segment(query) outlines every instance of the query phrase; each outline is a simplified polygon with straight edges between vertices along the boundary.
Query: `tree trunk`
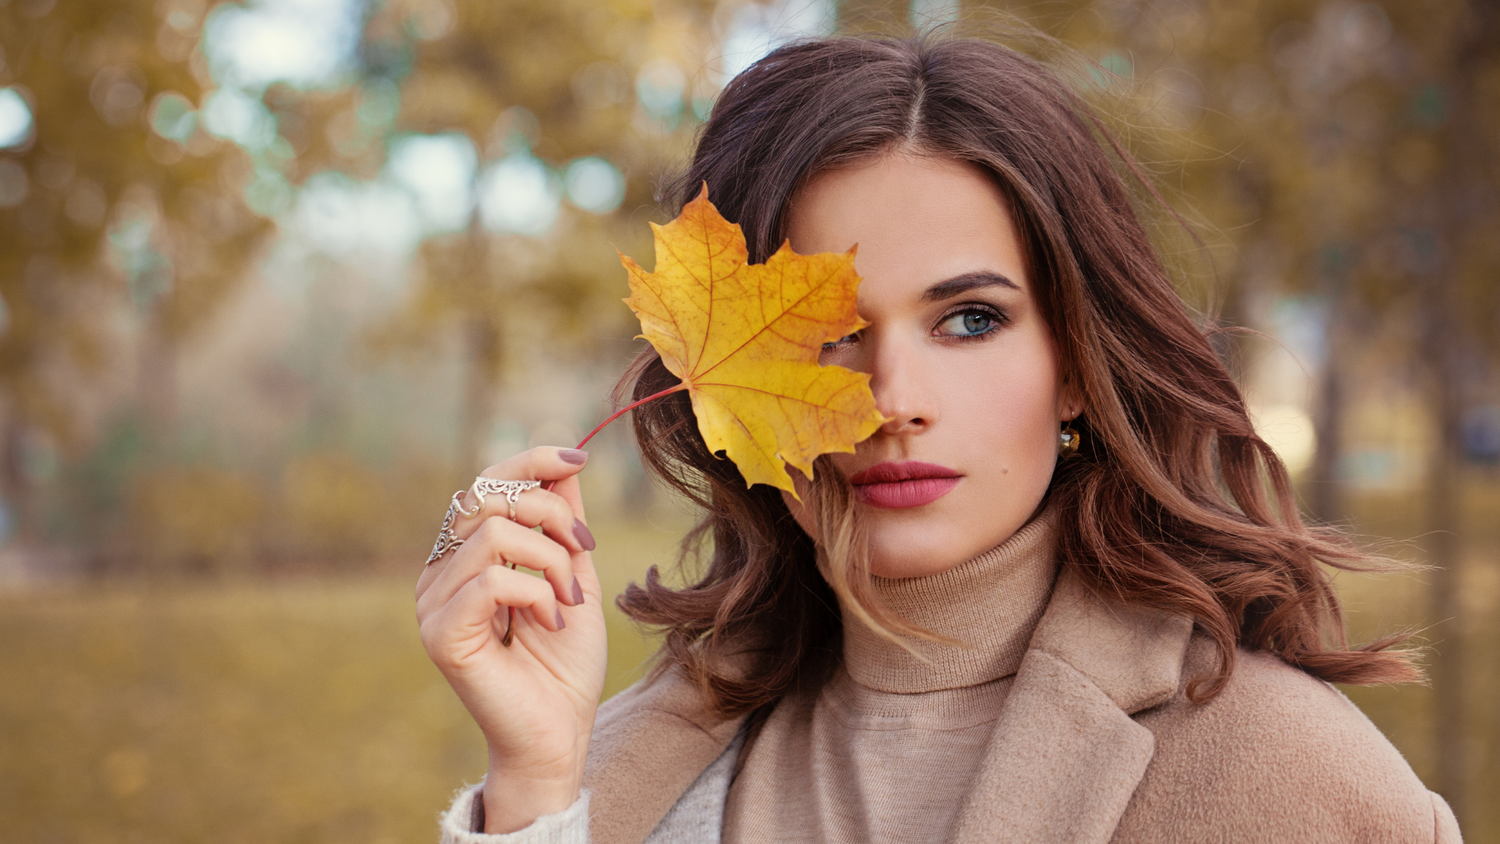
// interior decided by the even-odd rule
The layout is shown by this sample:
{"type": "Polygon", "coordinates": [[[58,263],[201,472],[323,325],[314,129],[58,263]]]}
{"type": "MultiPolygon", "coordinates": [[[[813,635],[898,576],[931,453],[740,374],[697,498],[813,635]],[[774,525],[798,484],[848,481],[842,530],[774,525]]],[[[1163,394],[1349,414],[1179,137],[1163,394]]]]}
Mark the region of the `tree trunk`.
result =
{"type": "Polygon", "coordinates": [[[159,326],[160,319],[154,314],[145,321],[138,348],[137,399],[146,435],[147,448],[158,455],[175,442],[178,413],[178,386],[177,382],[175,344],[159,326]]]}
{"type": "Polygon", "coordinates": [[[1459,476],[1460,395],[1456,377],[1457,345],[1451,323],[1441,312],[1447,310],[1447,297],[1434,297],[1429,350],[1433,358],[1433,378],[1438,434],[1427,494],[1429,563],[1434,567],[1430,612],[1433,624],[1434,650],[1431,668],[1435,707],[1437,755],[1436,790],[1442,794],[1460,819],[1464,818],[1466,770],[1465,747],[1466,719],[1464,671],[1464,627],[1460,603],[1459,476]]]}
{"type": "Polygon", "coordinates": [[[1460,380],[1467,330],[1461,309],[1461,276],[1468,259],[1460,250],[1476,241],[1474,205],[1488,201],[1475,193],[1474,175],[1489,166],[1492,140],[1477,107],[1478,80],[1496,58],[1497,10],[1492,2],[1470,2],[1455,32],[1453,59],[1443,86],[1448,105],[1443,168],[1430,211],[1438,247],[1429,268],[1425,302],[1429,313],[1427,350],[1433,365],[1434,403],[1438,436],[1428,493],[1430,562],[1435,568],[1432,587],[1431,608],[1435,645],[1431,668],[1436,705],[1437,789],[1448,801],[1462,825],[1467,817],[1468,743],[1465,625],[1462,611],[1461,470],[1461,420],[1464,398],[1460,380]]]}
{"type": "Polygon", "coordinates": [[[1343,432],[1348,401],[1345,368],[1347,360],[1347,344],[1350,301],[1342,294],[1345,284],[1335,281],[1329,287],[1327,319],[1325,327],[1326,352],[1318,378],[1317,399],[1313,412],[1313,424],[1316,444],[1313,459],[1308,469],[1307,484],[1308,506],[1316,521],[1328,524],[1340,522],[1345,516],[1342,481],[1339,468],[1345,445],[1343,432]]]}
{"type": "MultiPolygon", "coordinates": [[[[458,471],[460,478],[471,478],[487,467],[480,464],[494,409],[501,354],[499,316],[476,306],[463,317],[461,328],[467,370],[460,412],[460,426],[457,453],[458,471]]],[[[465,277],[460,282],[470,290],[479,291],[489,287],[489,241],[476,210],[471,216],[466,234],[457,247],[462,250],[460,263],[465,277]]]]}
{"type": "Polygon", "coordinates": [[[486,467],[480,464],[482,457],[481,453],[489,430],[496,392],[495,386],[498,377],[499,339],[498,331],[489,319],[482,315],[474,315],[466,319],[463,330],[467,369],[460,416],[460,426],[457,455],[459,473],[465,477],[476,475],[486,467]]]}
{"type": "Polygon", "coordinates": [[[21,545],[32,542],[39,533],[30,483],[24,466],[25,426],[21,416],[11,401],[4,401],[0,406],[4,410],[0,417],[0,469],[0,498],[9,511],[8,542],[21,545]]]}

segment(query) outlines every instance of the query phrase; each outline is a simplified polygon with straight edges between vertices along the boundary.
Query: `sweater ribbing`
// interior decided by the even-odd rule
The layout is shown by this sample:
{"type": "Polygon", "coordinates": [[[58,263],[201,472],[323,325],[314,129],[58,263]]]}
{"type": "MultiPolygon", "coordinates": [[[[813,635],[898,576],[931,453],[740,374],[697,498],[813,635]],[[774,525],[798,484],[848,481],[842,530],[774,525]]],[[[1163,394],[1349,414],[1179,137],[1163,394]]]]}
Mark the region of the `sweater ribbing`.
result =
{"type": "Polygon", "coordinates": [[[900,617],[934,633],[956,640],[956,644],[917,640],[909,642],[928,662],[862,624],[850,613],[844,613],[844,666],[853,680],[872,690],[906,694],[970,687],[1015,674],[1051,591],[1057,570],[1054,554],[1056,515],[1049,508],[995,548],[940,573],[918,578],[872,578],[875,597],[900,617]]]}
{"type": "Polygon", "coordinates": [[[724,842],[890,842],[945,839],[971,786],[1019,665],[1050,595],[1056,574],[1054,513],[1046,511],[995,548],[936,575],[908,579],[874,578],[874,595],[899,616],[956,642],[913,641],[920,657],[862,625],[852,613],[844,613],[844,661],[823,688],[780,701],[745,751],[742,769],[730,789],[725,812],[724,842]]]}

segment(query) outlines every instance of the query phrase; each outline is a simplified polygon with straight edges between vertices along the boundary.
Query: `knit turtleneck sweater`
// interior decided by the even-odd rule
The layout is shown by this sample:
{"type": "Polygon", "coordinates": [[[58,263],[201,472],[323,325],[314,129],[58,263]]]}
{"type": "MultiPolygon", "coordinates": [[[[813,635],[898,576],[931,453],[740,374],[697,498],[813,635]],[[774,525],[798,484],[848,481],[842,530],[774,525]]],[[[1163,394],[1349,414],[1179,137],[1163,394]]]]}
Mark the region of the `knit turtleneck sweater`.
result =
{"type": "Polygon", "coordinates": [[[1055,555],[1056,513],[1050,507],[997,547],[936,575],[901,579],[873,578],[876,597],[898,616],[962,644],[912,641],[923,659],[879,635],[845,612],[843,661],[823,688],[782,700],[742,752],[742,766],[727,796],[724,842],[902,842],[946,839],[974,776],[1019,665],[1049,597],[1058,570],[1055,555]]]}

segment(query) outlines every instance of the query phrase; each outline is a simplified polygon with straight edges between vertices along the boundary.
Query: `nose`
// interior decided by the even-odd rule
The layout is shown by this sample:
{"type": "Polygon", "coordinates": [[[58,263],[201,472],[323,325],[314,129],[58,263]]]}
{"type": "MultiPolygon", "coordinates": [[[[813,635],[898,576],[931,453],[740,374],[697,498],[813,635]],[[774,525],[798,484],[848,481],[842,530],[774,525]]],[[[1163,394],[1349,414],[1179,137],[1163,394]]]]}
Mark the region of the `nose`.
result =
{"type": "Polygon", "coordinates": [[[929,389],[930,381],[923,371],[918,350],[901,338],[881,332],[872,338],[869,361],[870,384],[879,411],[889,419],[879,430],[885,434],[914,434],[924,431],[937,421],[937,402],[929,389]]]}

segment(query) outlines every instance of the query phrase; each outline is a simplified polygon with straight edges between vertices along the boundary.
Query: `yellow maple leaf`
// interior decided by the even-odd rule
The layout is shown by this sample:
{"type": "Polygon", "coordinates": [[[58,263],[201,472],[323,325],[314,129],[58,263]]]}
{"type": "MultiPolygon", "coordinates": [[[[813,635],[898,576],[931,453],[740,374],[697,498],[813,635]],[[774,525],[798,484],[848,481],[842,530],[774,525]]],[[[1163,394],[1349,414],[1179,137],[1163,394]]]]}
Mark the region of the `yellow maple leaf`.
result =
{"type": "Polygon", "coordinates": [[[643,333],[690,396],[699,428],[710,452],[723,451],[736,464],[748,484],[765,483],[796,494],[785,464],[813,477],[812,459],[829,452],[853,452],[856,443],[870,436],[885,420],[876,407],[867,374],[817,363],[823,343],[837,340],[866,326],[855,310],[859,278],[854,269],[854,252],[799,255],[786,243],[762,265],[750,265],[741,227],[725,220],[707,198],[707,185],[667,226],[653,225],[657,266],[649,274],[628,256],[621,255],[633,294],[625,300],[641,321],[643,333]]]}

